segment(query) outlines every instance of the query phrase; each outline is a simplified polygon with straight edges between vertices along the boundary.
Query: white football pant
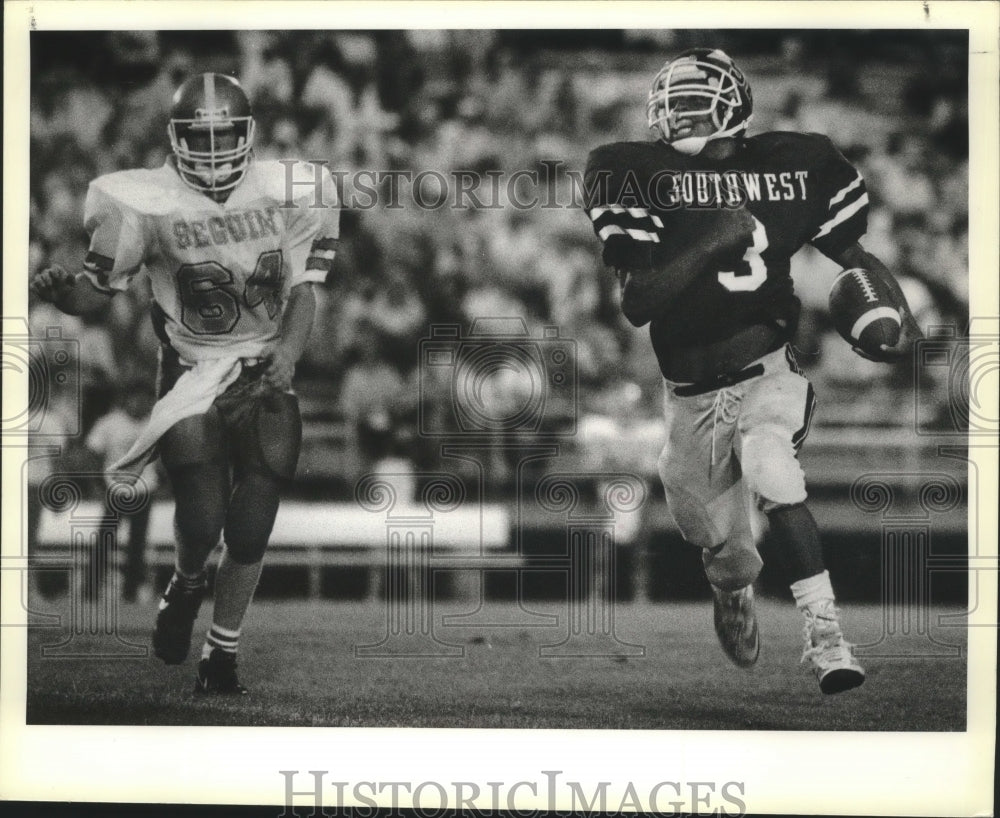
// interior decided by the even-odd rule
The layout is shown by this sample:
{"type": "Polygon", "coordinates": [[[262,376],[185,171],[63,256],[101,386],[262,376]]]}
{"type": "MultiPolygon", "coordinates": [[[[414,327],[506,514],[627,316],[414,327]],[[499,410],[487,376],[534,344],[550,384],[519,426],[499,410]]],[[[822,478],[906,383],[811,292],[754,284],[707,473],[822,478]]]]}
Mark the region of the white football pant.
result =
{"type": "Polygon", "coordinates": [[[667,439],[657,464],[668,506],[685,541],[704,549],[703,558],[708,581],[723,590],[734,590],[753,582],[762,567],[753,526],[754,507],[766,513],[779,507],[801,503],[806,499],[805,478],[796,453],[807,434],[816,400],[810,383],[799,371],[789,346],[761,357],[747,368],[763,365],[763,373],[738,383],[691,396],[677,397],[675,389],[686,385],[665,380],[664,407],[667,439]]]}

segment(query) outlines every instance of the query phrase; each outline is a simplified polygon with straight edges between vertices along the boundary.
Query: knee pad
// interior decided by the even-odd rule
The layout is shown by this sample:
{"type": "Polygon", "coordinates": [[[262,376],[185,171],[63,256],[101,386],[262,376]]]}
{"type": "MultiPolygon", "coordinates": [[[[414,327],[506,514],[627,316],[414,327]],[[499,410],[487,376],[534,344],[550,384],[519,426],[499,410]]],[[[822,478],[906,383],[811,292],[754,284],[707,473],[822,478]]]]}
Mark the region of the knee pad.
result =
{"type": "Polygon", "coordinates": [[[780,507],[801,503],[806,500],[805,477],[792,443],[779,435],[754,435],[743,439],[741,459],[743,474],[749,488],[756,496],[759,508],[766,513],[780,507]]]}
{"type": "Polygon", "coordinates": [[[703,550],[703,564],[706,576],[712,585],[726,591],[733,591],[750,584],[756,579],[763,567],[763,561],[758,552],[752,535],[741,535],[729,539],[725,544],[717,548],[703,550]]]}
{"type": "Polygon", "coordinates": [[[253,434],[256,442],[257,456],[253,464],[247,464],[250,469],[283,480],[288,480],[294,477],[301,447],[302,427],[298,401],[294,394],[280,393],[261,399],[255,420],[253,434]]]}

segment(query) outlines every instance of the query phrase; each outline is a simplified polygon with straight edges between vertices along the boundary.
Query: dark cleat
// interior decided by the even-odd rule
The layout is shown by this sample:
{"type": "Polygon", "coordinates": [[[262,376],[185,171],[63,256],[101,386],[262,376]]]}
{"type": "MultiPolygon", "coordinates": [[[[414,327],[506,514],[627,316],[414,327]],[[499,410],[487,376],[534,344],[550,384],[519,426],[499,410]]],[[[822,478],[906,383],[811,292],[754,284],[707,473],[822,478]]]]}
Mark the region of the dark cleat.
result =
{"type": "Polygon", "coordinates": [[[193,629],[206,589],[206,582],[194,590],[185,590],[178,587],[172,579],[160,602],[152,642],[154,655],[161,659],[164,663],[172,665],[183,663],[188,656],[193,629]]]}
{"type": "Polygon", "coordinates": [[[208,658],[203,659],[199,662],[194,692],[200,694],[235,696],[244,696],[250,692],[239,682],[236,671],[236,654],[217,649],[213,649],[208,658]]]}
{"type": "Polygon", "coordinates": [[[853,668],[839,668],[827,672],[819,681],[821,691],[825,694],[834,694],[846,691],[860,686],[865,681],[865,673],[858,667],[853,668]]]}

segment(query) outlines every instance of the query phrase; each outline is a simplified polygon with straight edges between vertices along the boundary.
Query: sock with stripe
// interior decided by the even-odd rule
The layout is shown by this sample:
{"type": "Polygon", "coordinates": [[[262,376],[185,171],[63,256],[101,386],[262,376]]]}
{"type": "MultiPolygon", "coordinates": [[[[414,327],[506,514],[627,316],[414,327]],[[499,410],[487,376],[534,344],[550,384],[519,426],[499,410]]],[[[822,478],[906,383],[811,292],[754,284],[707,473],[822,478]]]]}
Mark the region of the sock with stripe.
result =
{"type": "Polygon", "coordinates": [[[205,581],[206,575],[204,570],[192,575],[182,572],[179,567],[175,567],[175,570],[172,576],[168,587],[173,586],[185,592],[190,592],[198,590],[203,587],[205,581]]]}
{"type": "Polygon", "coordinates": [[[202,659],[207,659],[213,650],[220,650],[229,654],[235,655],[237,651],[240,632],[239,630],[230,630],[213,623],[206,636],[206,640],[202,650],[202,659]]]}

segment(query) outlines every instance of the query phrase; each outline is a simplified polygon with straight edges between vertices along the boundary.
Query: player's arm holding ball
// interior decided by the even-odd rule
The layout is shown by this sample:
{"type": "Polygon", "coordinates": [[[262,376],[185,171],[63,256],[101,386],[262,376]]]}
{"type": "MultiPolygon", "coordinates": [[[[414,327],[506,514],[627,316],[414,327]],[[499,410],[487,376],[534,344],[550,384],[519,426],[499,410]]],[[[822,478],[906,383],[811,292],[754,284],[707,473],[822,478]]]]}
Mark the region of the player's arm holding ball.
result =
{"type": "Polygon", "coordinates": [[[856,242],[830,257],[846,270],[834,284],[831,294],[831,309],[835,323],[839,320],[845,324],[844,329],[838,328],[857,354],[875,362],[896,362],[909,357],[916,342],[923,334],[912,313],[905,296],[897,281],[879,258],[867,251],[856,242]],[[872,334],[853,337],[846,324],[858,325],[855,319],[860,319],[874,297],[899,315],[898,335],[894,332],[887,337],[876,337],[872,334]],[[875,292],[854,301],[849,287],[855,282],[845,279],[846,271],[860,271],[861,277],[868,276],[875,292]]]}

